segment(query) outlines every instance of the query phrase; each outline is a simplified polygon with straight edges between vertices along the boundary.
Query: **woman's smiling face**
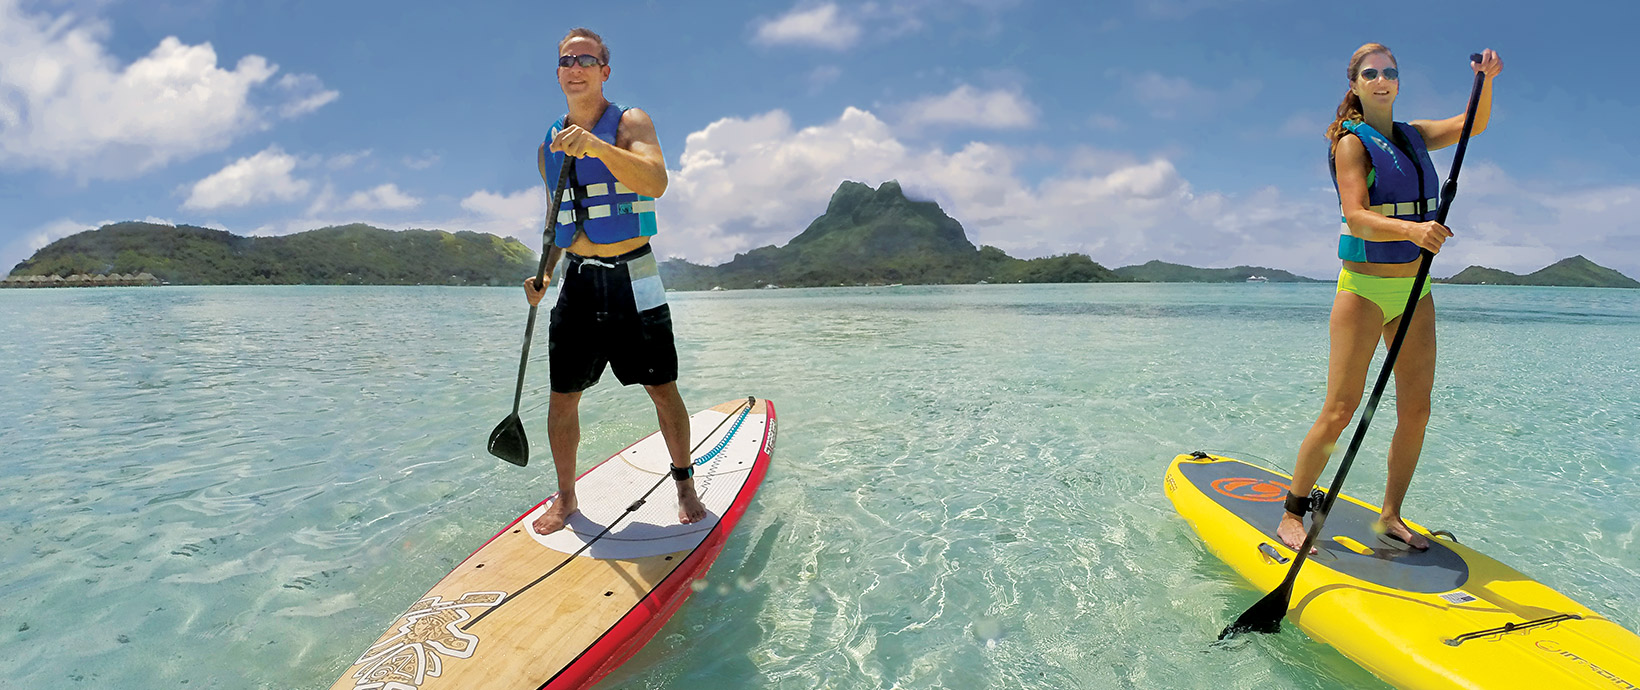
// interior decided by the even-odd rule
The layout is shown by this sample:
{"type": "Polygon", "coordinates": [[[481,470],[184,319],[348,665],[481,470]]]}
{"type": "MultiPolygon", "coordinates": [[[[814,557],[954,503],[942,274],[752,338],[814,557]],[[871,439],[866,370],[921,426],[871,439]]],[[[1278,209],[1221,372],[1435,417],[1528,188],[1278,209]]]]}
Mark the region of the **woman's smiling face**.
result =
{"type": "Polygon", "coordinates": [[[1389,107],[1398,95],[1399,84],[1396,63],[1389,55],[1382,53],[1372,53],[1363,59],[1351,88],[1361,100],[1364,106],[1389,107]]]}

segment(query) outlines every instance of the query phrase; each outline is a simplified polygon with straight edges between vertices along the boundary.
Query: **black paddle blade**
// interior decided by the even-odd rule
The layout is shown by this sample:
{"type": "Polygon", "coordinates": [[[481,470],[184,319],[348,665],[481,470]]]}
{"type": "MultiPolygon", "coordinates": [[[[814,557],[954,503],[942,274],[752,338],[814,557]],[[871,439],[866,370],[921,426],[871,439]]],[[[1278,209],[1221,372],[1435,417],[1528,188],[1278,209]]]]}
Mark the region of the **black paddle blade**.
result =
{"type": "Polygon", "coordinates": [[[1279,632],[1281,621],[1286,614],[1291,592],[1283,586],[1267,595],[1246,611],[1233,623],[1221,632],[1219,639],[1223,640],[1247,632],[1271,634],[1279,632]]]}
{"type": "Polygon", "coordinates": [[[527,438],[521,421],[516,413],[507,417],[493,430],[488,443],[488,451],[493,455],[503,460],[521,467],[527,466],[529,454],[527,438]]]}

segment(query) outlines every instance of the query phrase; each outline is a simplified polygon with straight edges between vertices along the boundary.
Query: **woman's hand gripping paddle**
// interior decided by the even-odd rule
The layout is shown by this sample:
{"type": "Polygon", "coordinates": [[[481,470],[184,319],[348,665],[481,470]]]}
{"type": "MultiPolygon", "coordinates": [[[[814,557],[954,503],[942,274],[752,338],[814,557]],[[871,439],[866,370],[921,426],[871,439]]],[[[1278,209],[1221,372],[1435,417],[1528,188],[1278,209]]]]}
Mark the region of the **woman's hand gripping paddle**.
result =
{"type": "MultiPolygon", "coordinates": [[[[526,466],[529,458],[529,448],[524,428],[518,414],[520,406],[534,325],[537,317],[538,305],[531,305],[529,312],[518,372],[514,403],[511,414],[499,423],[491,433],[488,443],[488,451],[496,457],[521,467],[526,466]]],[[[558,208],[568,174],[576,158],[566,155],[557,180],[549,206],[548,217],[544,232],[545,241],[535,282],[536,286],[544,289],[544,281],[548,268],[548,257],[553,254],[551,246],[554,240],[558,216],[558,208]]]]}
{"type": "MultiPolygon", "coordinates": [[[[1278,587],[1255,604],[1221,632],[1220,640],[1245,632],[1274,633],[1280,631],[1280,623],[1287,613],[1297,575],[1322,531],[1325,522],[1363,440],[1378,403],[1390,377],[1429,272],[1433,254],[1425,248],[1421,253],[1421,262],[1396,334],[1389,348],[1380,374],[1342,462],[1320,507],[1315,510],[1313,520],[1304,542],[1295,555],[1286,577],[1278,587]]],[[[1486,75],[1477,70],[1463,127],[1454,157],[1451,173],[1442,190],[1437,221],[1444,226],[1451,203],[1456,193],[1458,178],[1486,75]]],[[[1481,54],[1471,54],[1471,61],[1478,64],[1483,60],[1481,54]]]]}

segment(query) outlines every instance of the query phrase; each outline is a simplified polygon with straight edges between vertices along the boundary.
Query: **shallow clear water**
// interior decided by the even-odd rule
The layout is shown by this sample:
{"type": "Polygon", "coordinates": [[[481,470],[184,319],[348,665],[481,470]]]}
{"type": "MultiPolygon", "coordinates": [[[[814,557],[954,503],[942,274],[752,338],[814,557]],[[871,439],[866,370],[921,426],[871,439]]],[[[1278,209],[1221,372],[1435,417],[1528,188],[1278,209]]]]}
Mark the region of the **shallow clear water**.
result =
{"type": "MultiPolygon", "coordinates": [[[[1230,649],[1208,648],[1220,628],[1260,596],[1205,551],[1162,494],[1160,477],[1173,455],[1205,447],[1287,466],[1322,399],[1330,284],[989,286],[672,293],[686,401],[695,409],[749,394],[774,400],[782,423],[774,469],[699,594],[604,687],[1383,688],[1369,673],[1293,629],[1230,649]]],[[[520,470],[484,453],[486,434],[509,410],[526,307],[514,288],[162,288],[0,292],[0,687],[325,688],[406,607],[491,534],[553,490],[545,448],[546,348],[537,346],[523,412],[539,462],[520,470]]],[[[1640,629],[1640,346],[1640,291],[1438,286],[1440,357],[1433,421],[1406,511],[1635,629],[1640,629]]],[[[640,390],[620,388],[610,375],[583,399],[583,468],[655,429],[653,410],[640,390]]],[[[1392,415],[1380,415],[1345,490],[1371,501],[1380,497],[1392,415]]]]}

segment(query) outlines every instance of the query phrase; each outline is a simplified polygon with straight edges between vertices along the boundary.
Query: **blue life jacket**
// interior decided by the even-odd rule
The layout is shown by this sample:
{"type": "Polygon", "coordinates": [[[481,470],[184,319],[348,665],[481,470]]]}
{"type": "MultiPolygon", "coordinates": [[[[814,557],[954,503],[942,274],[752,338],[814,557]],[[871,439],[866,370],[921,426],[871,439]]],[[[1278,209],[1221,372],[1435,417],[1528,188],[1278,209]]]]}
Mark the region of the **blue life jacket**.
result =
{"type": "MultiPolygon", "coordinates": [[[[1411,157],[1365,122],[1345,121],[1342,127],[1362,140],[1371,158],[1372,168],[1368,175],[1369,209],[1387,217],[1416,222],[1436,220],[1440,181],[1421,135],[1410,125],[1399,121],[1393,124],[1409,144],[1411,157]]],[[[1342,226],[1338,249],[1339,258],[1347,261],[1396,264],[1416,261],[1420,256],[1420,248],[1411,241],[1369,241],[1352,235],[1346,220],[1342,226]]],[[[1336,191],[1337,175],[1334,154],[1329,151],[1329,165],[1336,191]]]]}
{"type": "MultiPolygon", "coordinates": [[[[591,156],[577,159],[560,195],[558,222],[553,243],[560,248],[570,247],[577,229],[585,233],[589,240],[598,244],[610,244],[642,236],[654,236],[657,232],[654,198],[637,194],[616,179],[602,161],[591,156]]],[[[616,142],[619,123],[627,108],[610,102],[591,131],[597,137],[612,144],[616,142]]],[[[561,169],[564,153],[547,150],[548,172],[561,169]]],[[[546,138],[549,147],[554,136],[565,127],[566,115],[553,124],[546,138]]]]}

